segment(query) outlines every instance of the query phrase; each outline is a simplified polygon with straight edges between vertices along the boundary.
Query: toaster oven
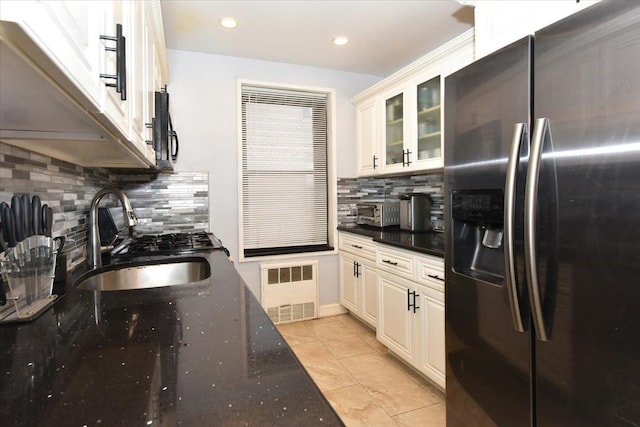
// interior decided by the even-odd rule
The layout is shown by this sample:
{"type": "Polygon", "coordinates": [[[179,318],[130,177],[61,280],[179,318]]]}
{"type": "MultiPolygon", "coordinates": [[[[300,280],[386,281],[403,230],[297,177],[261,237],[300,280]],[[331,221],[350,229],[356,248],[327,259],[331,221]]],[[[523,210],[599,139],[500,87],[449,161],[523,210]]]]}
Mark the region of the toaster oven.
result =
{"type": "Polygon", "coordinates": [[[400,224],[400,206],[398,202],[364,202],[360,203],[357,203],[357,224],[366,225],[377,227],[383,227],[400,224]]]}

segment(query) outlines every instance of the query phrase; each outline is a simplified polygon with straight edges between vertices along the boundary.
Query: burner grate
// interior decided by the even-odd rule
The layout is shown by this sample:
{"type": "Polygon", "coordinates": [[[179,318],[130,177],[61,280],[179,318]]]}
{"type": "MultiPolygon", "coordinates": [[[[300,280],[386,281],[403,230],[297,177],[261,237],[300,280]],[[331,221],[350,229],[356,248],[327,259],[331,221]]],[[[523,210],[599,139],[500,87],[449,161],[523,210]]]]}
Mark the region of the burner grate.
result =
{"type": "Polygon", "coordinates": [[[209,235],[205,232],[196,232],[192,233],[175,233],[156,235],[143,235],[135,238],[128,247],[127,254],[163,253],[189,251],[193,251],[203,249],[210,249],[215,248],[209,235]]]}

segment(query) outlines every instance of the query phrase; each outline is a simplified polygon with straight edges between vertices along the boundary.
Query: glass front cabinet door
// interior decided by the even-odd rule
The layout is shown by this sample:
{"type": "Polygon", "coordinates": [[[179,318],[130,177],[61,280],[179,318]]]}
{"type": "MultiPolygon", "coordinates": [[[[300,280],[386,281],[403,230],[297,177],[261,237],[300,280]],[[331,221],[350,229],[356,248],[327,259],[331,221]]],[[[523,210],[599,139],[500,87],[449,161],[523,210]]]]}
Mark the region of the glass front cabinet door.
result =
{"type": "Polygon", "coordinates": [[[384,148],[382,168],[387,171],[395,167],[402,168],[406,163],[405,138],[406,134],[405,105],[405,93],[401,91],[398,93],[394,93],[389,96],[383,96],[384,104],[384,148]]]}
{"type": "Polygon", "coordinates": [[[381,154],[381,168],[380,173],[400,173],[443,168],[442,137],[443,114],[442,101],[442,74],[432,74],[422,75],[383,95],[381,104],[383,109],[383,127],[381,135],[384,142],[381,154]]]}
{"type": "Polygon", "coordinates": [[[441,77],[437,76],[421,83],[416,86],[416,150],[415,148],[416,160],[419,163],[425,163],[423,167],[428,168],[427,163],[433,163],[432,167],[442,167],[442,114],[441,77]]]}

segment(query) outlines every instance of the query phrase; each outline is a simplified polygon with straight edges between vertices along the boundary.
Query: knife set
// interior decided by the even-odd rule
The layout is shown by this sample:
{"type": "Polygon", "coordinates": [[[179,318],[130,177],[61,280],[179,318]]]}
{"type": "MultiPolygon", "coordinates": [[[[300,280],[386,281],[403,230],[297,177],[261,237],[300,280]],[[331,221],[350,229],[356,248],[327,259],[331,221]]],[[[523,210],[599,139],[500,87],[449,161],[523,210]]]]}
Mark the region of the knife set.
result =
{"type": "Polygon", "coordinates": [[[13,195],[10,206],[7,202],[0,202],[0,218],[2,222],[0,229],[0,276],[0,323],[17,322],[32,320],[53,304],[58,296],[52,294],[57,256],[64,244],[64,236],[51,238],[52,220],[52,209],[45,204],[41,204],[40,196],[34,195],[32,199],[28,194],[13,195]]]}

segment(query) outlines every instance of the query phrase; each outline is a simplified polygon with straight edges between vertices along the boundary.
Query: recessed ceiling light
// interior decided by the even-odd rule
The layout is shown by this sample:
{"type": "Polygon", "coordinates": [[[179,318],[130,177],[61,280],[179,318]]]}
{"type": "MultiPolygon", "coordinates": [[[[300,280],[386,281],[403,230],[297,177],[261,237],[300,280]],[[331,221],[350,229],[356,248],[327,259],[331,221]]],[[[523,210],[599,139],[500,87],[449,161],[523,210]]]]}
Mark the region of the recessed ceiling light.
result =
{"type": "Polygon", "coordinates": [[[338,36],[333,38],[333,43],[338,46],[342,46],[347,44],[348,42],[348,38],[343,36],[338,36]]]}
{"type": "Polygon", "coordinates": [[[234,28],[238,26],[237,22],[234,18],[230,17],[225,17],[220,20],[220,23],[223,27],[228,28],[234,28]]]}

